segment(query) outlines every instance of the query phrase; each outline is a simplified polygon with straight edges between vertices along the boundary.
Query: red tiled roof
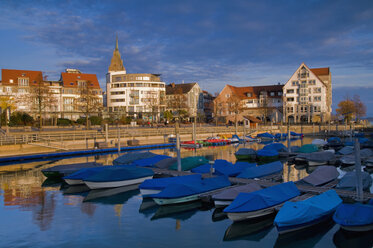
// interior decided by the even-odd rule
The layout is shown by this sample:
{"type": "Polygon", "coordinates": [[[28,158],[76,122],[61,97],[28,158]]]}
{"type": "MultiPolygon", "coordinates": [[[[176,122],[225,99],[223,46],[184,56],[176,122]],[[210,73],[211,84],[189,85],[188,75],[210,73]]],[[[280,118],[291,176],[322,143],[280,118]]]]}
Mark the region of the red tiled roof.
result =
{"type": "MultiPolygon", "coordinates": [[[[229,85],[227,85],[239,98],[244,99],[255,99],[259,98],[260,94],[261,91],[272,92],[281,92],[282,94],[282,89],[284,85],[275,85],[261,86],[241,87],[237,87],[229,85]],[[251,97],[247,97],[247,93],[251,93],[251,97]]],[[[280,98],[283,96],[278,96],[278,94],[274,95],[276,96],[270,96],[268,93],[268,97],[273,98],[280,98]]]]}
{"type": "Polygon", "coordinates": [[[18,85],[18,78],[21,77],[25,77],[29,78],[29,80],[30,86],[32,82],[37,81],[43,80],[42,72],[40,71],[21,70],[7,69],[2,69],[2,84],[5,85],[18,85]],[[13,83],[10,83],[11,78],[13,81],[13,83]]]}
{"type": "Polygon", "coordinates": [[[62,73],[61,74],[61,81],[63,82],[63,86],[66,87],[71,87],[73,88],[78,87],[78,81],[90,81],[92,87],[100,89],[100,86],[96,76],[96,74],[92,74],[76,73],[68,73],[64,72],[62,73]]]}
{"type": "Polygon", "coordinates": [[[168,85],[166,85],[166,95],[171,95],[179,93],[185,94],[189,92],[195,85],[197,83],[192,83],[176,84],[172,83],[168,85]]]}
{"type": "Polygon", "coordinates": [[[329,67],[324,67],[326,68],[312,68],[312,69],[310,68],[311,71],[317,76],[329,75],[330,73],[329,67]]]}

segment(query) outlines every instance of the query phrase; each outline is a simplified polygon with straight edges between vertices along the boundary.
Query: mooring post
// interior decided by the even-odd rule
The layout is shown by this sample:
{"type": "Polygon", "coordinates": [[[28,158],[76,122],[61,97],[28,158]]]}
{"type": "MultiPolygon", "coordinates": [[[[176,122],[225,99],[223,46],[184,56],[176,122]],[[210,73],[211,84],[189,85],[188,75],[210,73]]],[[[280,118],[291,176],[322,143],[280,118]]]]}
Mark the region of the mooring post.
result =
{"type": "Polygon", "coordinates": [[[212,176],[215,171],[214,166],[213,168],[214,162],[215,161],[209,161],[210,167],[210,176],[212,176]]]}
{"type": "Polygon", "coordinates": [[[287,140],[288,152],[290,155],[291,149],[290,134],[290,125],[288,122],[287,131],[287,140]]]}
{"type": "Polygon", "coordinates": [[[179,122],[177,118],[175,125],[176,144],[177,158],[177,165],[178,171],[181,171],[181,164],[180,147],[180,141],[179,126],[179,122]]]}
{"type": "Polygon", "coordinates": [[[108,130],[108,125],[106,122],[105,127],[105,142],[108,143],[108,135],[109,137],[108,130]]]}
{"type": "Polygon", "coordinates": [[[357,181],[356,184],[357,184],[356,186],[357,200],[361,202],[363,201],[363,191],[362,180],[361,165],[360,150],[360,146],[358,138],[356,136],[355,141],[354,147],[355,151],[355,168],[357,181]]]}
{"type": "Polygon", "coordinates": [[[192,125],[193,129],[193,136],[192,134],[193,137],[193,141],[196,148],[196,118],[198,117],[194,117],[193,126],[192,125]]]}
{"type": "Polygon", "coordinates": [[[121,146],[120,141],[120,133],[119,124],[117,125],[117,129],[118,143],[118,155],[120,155],[121,146]]]}

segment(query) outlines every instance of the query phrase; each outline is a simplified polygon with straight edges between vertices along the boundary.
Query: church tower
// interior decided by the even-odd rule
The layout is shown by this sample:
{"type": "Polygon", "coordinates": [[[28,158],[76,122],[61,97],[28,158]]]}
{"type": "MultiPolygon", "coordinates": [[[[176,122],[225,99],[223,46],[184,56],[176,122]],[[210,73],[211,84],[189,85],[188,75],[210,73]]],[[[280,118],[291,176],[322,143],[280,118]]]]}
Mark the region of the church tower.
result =
{"type": "Polygon", "coordinates": [[[120,53],[118,47],[118,37],[116,37],[116,43],[115,50],[114,50],[110,65],[108,70],[109,72],[113,72],[120,71],[126,73],[125,67],[123,65],[123,61],[122,61],[120,53]]]}

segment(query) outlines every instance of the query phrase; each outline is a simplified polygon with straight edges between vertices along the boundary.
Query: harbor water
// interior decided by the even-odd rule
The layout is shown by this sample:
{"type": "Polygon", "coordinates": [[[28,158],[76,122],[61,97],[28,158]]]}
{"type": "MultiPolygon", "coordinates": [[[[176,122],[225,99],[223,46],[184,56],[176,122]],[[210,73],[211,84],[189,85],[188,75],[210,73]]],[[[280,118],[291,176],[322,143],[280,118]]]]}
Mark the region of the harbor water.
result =
{"type": "MultiPolygon", "coordinates": [[[[150,200],[143,200],[138,189],[132,187],[90,191],[84,186],[68,187],[60,182],[48,180],[42,175],[41,170],[52,166],[71,163],[96,162],[110,165],[118,154],[104,154],[95,156],[67,158],[51,161],[43,161],[19,164],[4,165],[0,167],[0,247],[164,247],[304,247],[372,247],[372,233],[351,235],[340,230],[339,226],[330,221],[310,231],[293,236],[279,237],[276,228],[272,225],[273,217],[263,219],[252,222],[235,223],[221,215],[213,206],[199,202],[195,202],[173,206],[158,206],[150,200]]],[[[210,160],[225,159],[232,162],[236,160],[234,154],[242,146],[232,146],[208,147],[195,150],[182,149],[181,157],[200,155],[210,160]]],[[[283,174],[284,181],[296,181],[308,175],[310,171],[309,167],[297,168],[292,165],[285,163],[283,174]]],[[[153,150],[154,153],[176,156],[175,150],[153,150]]],[[[292,143],[293,146],[310,143],[311,139],[306,138],[292,143]]],[[[245,147],[261,148],[262,144],[252,144],[245,147]]]]}

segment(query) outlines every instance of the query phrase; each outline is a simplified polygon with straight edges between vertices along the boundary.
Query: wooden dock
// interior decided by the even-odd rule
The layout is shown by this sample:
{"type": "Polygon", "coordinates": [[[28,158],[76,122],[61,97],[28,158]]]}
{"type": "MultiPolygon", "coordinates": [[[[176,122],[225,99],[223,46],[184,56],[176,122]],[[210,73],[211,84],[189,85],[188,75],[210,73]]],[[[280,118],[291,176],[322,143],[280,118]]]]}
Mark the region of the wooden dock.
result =
{"type": "MultiPolygon", "coordinates": [[[[305,194],[302,195],[307,195],[307,196],[320,194],[327,191],[331,189],[335,190],[341,198],[349,201],[353,201],[357,200],[357,196],[355,191],[344,190],[338,189],[333,188],[337,185],[337,179],[327,184],[319,187],[307,185],[296,184],[298,190],[305,194]]],[[[241,178],[229,177],[230,182],[234,185],[232,187],[238,184],[239,185],[248,184],[254,182],[258,183],[262,187],[264,188],[276,185],[282,183],[278,181],[279,177],[279,173],[278,173],[271,176],[269,176],[259,179],[247,179],[241,178]]],[[[156,174],[160,174],[172,176],[180,176],[196,174],[188,171],[178,171],[170,170],[155,168],[151,168],[156,174]]],[[[220,189],[203,194],[202,193],[200,197],[205,200],[210,198],[211,196],[220,192],[231,187],[227,187],[227,188],[220,189]]],[[[368,201],[369,199],[373,199],[373,194],[368,192],[363,192],[363,201],[368,201]]],[[[203,178],[215,176],[210,174],[202,174],[203,178]]]]}

